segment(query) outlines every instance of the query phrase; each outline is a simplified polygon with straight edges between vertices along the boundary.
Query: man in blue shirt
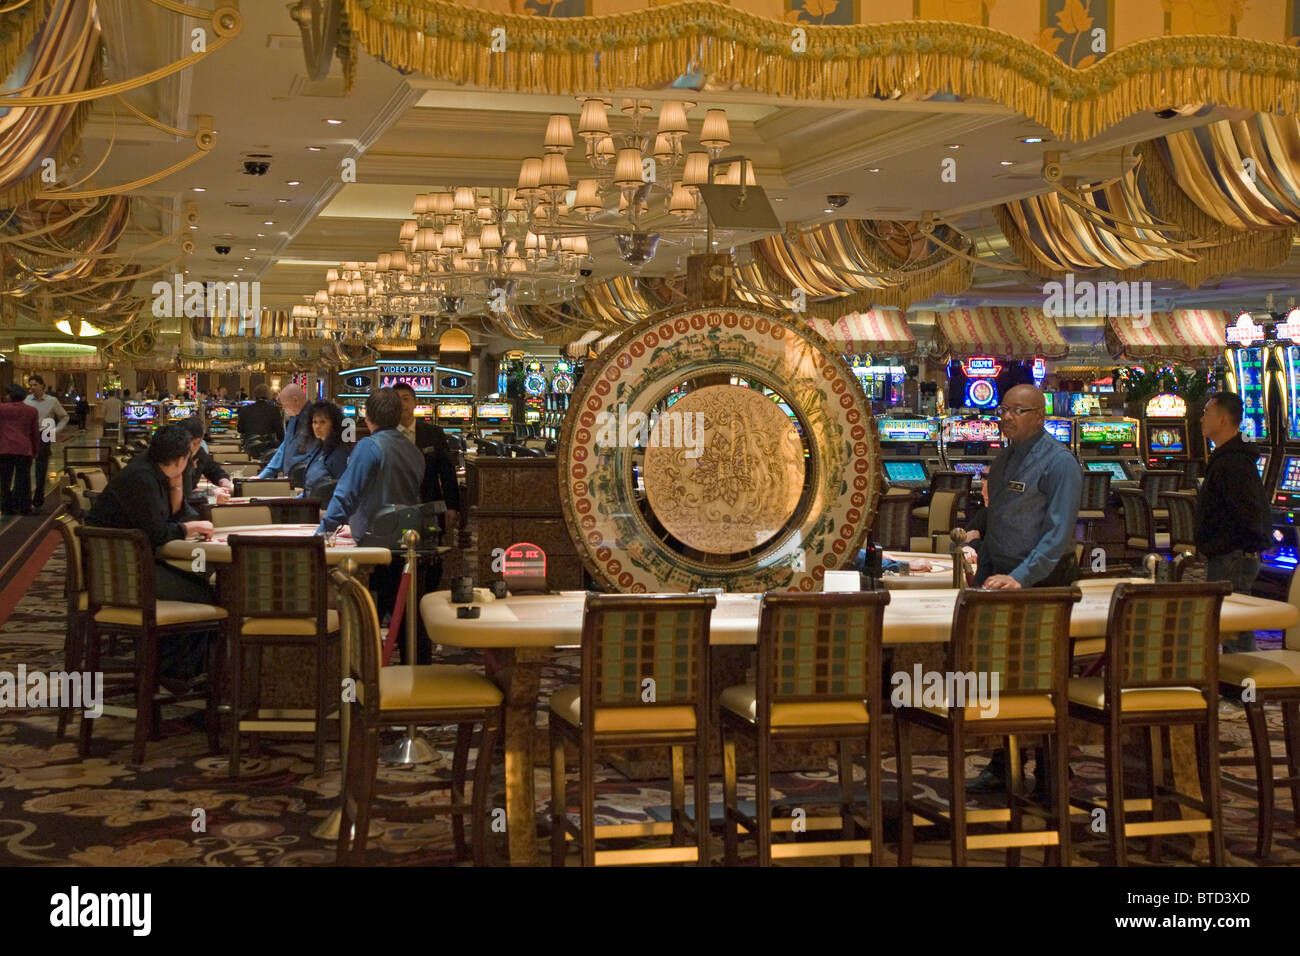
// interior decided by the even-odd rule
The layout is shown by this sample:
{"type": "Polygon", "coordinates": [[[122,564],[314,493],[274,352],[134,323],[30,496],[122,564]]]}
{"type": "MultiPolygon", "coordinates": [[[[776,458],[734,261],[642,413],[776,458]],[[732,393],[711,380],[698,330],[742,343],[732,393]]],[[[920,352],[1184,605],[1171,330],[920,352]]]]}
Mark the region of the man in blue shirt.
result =
{"type": "Polygon", "coordinates": [[[298,383],[290,383],[279,392],[278,401],[287,416],[285,424],[283,441],[268,464],[258,473],[257,478],[274,478],[289,475],[294,466],[305,456],[306,450],[300,441],[303,435],[310,432],[311,425],[307,394],[298,383]]]}
{"type": "Polygon", "coordinates": [[[425,470],[424,456],[397,428],[402,416],[402,401],[393,389],[382,388],[374,391],[367,400],[365,413],[370,435],[357,443],[317,530],[319,534],[331,534],[345,523],[349,525],[354,541],[360,544],[374,515],[385,505],[414,505],[420,503],[420,489],[425,470]]]}
{"type": "MultiPolygon", "coordinates": [[[[1078,462],[1065,445],[1050,438],[1044,430],[1045,404],[1042,393],[1025,383],[1009,390],[999,411],[1001,429],[1010,444],[993,463],[985,480],[988,506],[977,515],[968,530],[976,541],[978,564],[975,584],[986,589],[1067,586],[1079,578],[1074,539],[1082,486],[1082,472],[1078,462]]],[[[981,775],[966,786],[973,792],[1005,791],[1004,752],[998,749],[981,775]]],[[[1043,800],[1047,792],[1045,773],[1035,772],[1036,796],[1043,800]]]]}

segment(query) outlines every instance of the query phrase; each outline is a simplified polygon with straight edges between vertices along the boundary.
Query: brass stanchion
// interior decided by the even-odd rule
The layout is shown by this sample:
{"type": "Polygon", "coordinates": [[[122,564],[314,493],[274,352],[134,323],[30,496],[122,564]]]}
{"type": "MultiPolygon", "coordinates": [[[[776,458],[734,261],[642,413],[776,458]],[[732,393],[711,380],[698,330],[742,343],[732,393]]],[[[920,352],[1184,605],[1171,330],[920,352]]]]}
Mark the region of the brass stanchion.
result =
{"type": "MultiPolygon", "coordinates": [[[[420,533],[413,529],[405,532],[402,539],[406,547],[406,573],[409,577],[409,581],[406,599],[406,661],[408,666],[416,666],[418,634],[416,584],[417,558],[416,547],[420,540],[420,533]]],[[[418,734],[416,725],[408,725],[407,736],[385,750],[382,757],[384,762],[391,765],[415,765],[435,761],[436,754],[432,747],[418,734]]]]}
{"type": "Polygon", "coordinates": [[[952,559],[953,585],[955,589],[964,589],[967,585],[967,571],[974,571],[965,556],[964,551],[967,534],[965,530],[960,528],[954,528],[949,532],[952,543],[950,551],[952,559]]]}

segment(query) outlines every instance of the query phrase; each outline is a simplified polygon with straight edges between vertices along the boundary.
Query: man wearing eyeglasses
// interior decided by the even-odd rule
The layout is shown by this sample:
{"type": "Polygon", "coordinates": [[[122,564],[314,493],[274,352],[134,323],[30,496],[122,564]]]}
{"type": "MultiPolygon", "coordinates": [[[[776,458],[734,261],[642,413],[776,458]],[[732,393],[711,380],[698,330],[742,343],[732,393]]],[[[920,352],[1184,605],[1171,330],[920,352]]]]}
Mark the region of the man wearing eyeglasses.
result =
{"type": "MultiPolygon", "coordinates": [[[[995,459],[985,480],[988,506],[976,516],[969,531],[979,532],[976,544],[978,567],[974,584],[989,589],[1012,589],[1071,585],[1078,577],[1078,563],[1073,545],[1081,493],[1082,473],[1079,463],[1065,445],[1051,438],[1044,430],[1045,404],[1042,393],[1025,383],[1009,390],[999,411],[1001,431],[1011,445],[995,459]]],[[[1004,752],[998,750],[981,776],[966,786],[974,793],[1005,790],[1004,752]]],[[[1040,796],[1046,795],[1045,778],[1036,772],[1036,789],[1040,796]]]]}

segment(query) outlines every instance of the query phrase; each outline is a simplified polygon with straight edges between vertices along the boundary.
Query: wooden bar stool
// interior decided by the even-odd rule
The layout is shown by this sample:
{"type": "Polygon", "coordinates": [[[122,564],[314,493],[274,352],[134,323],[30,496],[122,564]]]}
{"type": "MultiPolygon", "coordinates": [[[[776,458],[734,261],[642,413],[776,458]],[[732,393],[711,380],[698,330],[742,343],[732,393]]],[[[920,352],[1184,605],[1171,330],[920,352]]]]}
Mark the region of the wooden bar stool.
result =
{"type": "Polygon", "coordinates": [[[961,698],[933,706],[915,704],[921,688],[913,688],[913,700],[894,710],[899,782],[900,843],[899,865],[911,865],[914,813],[933,823],[949,823],[953,866],[966,865],[968,849],[1006,848],[1008,865],[1018,865],[1021,846],[1055,846],[1058,863],[1070,864],[1070,833],[1066,755],[1068,751],[1066,690],[1068,678],[1069,628],[1073,604],[1082,598],[1078,587],[985,591],[962,589],[955,605],[945,681],[945,696],[950,677],[962,690],[961,698]],[[1008,808],[967,812],[964,767],[968,740],[991,736],[1004,738],[1008,808]],[[947,735],[951,797],[948,810],[916,796],[912,770],[911,727],[913,723],[947,735]],[[1049,806],[1041,806],[1023,794],[1019,736],[1043,736],[1045,745],[1039,755],[1038,773],[1049,775],[1049,806]],[[1006,831],[968,835],[969,824],[1007,822],[1006,831]],[[985,676],[989,699],[971,702],[966,695],[978,688],[980,676],[985,676]],[[1026,812],[1044,820],[1044,830],[1025,831],[1022,820],[1026,812]],[[991,694],[993,680],[998,682],[997,698],[991,694]]]}
{"type": "Polygon", "coordinates": [[[1156,523],[1148,497],[1138,489],[1125,488],[1116,490],[1121,502],[1125,529],[1126,556],[1131,556],[1134,551],[1142,555],[1149,553],[1167,554],[1170,549],[1170,536],[1168,532],[1156,532],[1156,523]]]}
{"type": "Polygon", "coordinates": [[[1228,582],[1149,584],[1123,582],[1113,592],[1107,628],[1105,677],[1072,678],[1069,685],[1070,717],[1105,727],[1106,802],[1075,799],[1075,803],[1090,809],[1105,806],[1106,827],[1117,867],[1127,865],[1127,836],[1150,836],[1152,858],[1158,858],[1162,834],[1210,832],[1210,863],[1216,867],[1224,863],[1220,808],[1220,783],[1218,749],[1218,625],[1223,598],[1232,590],[1228,582]],[[1202,794],[1200,800],[1164,784],[1165,760],[1171,751],[1169,727],[1188,724],[1194,727],[1202,794]],[[1149,770],[1149,798],[1125,800],[1122,744],[1126,730],[1141,732],[1149,770]],[[1190,807],[1206,815],[1201,819],[1162,819],[1164,801],[1190,807]],[[1150,813],[1149,821],[1130,821],[1129,814],[1150,813]],[[1163,753],[1156,754],[1155,734],[1163,740],[1163,753]]]}
{"type": "Polygon", "coordinates": [[[708,782],[709,621],[717,600],[711,596],[677,595],[586,595],[580,684],[559,688],[551,697],[549,718],[552,759],[552,866],[564,866],[567,834],[580,842],[583,865],[604,865],[643,862],[690,862],[708,866],[709,813],[708,782]],[[630,747],[670,747],[672,774],[671,822],[604,826],[595,825],[595,751],[630,747]],[[575,827],[568,817],[565,760],[566,740],[579,749],[581,802],[579,826],[575,827]],[[685,823],[685,746],[694,748],[695,847],[683,847],[685,823]],[[596,851],[600,839],[671,834],[671,847],[596,851]]]}
{"type": "Polygon", "coordinates": [[[901,551],[911,550],[910,521],[915,498],[913,493],[905,489],[891,489],[888,494],[881,496],[878,500],[876,517],[868,539],[882,548],[901,551]]]}
{"type": "Polygon", "coordinates": [[[241,733],[289,732],[313,734],[315,773],[319,777],[324,771],[328,717],[340,709],[340,695],[335,689],[337,676],[330,673],[328,657],[330,645],[339,639],[339,613],[327,607],[324,537],[318,536],[292,538],[234,534],[228,539],[231,551],[231,601],[229,694],[232,711],[229,771],[232,778],[239,775],[241,733]],[[258,699],[254,716],[246,719],[242,688],[245,647],[257,650],[259,661],[262,649],[268,646],[305,646],[314,650],[315,713],[310,716],[287,712],[263,718],[258,699]]]}
{"type": "Polygon", "coordinates": [[[1112,475],[1108,472],[1097,472],[1083,471],[1082,478],[1080,508],[1077,515],[1077,523],[1084,523],[1084,550],[1090,550],[1095,544],[1095,523],[1106,519],[1106,510],[1109,500],[1112,475]]]}
{"type": "Polygon", "coordinates": [[[374,795],[421,792],[437,785],[425,782],[399,783],[375,787],[381,728],[414,724],[457,724],[458,734],[450,784],[451,802],[440,806],[386,807],[382,816],[394,819],[425,819],[430,815],[452,815],[457,856],[465,857],[464,816],[471,818],[473,859],[477,866],[486,863],[487,804],[493,758],[503,723],[501,690],[484,676],[467,667],[448,665],[382,666],[383,650],[377,611],[370,593],[350,575],[336,569],[331,575],[338,588],[346,670],[355,691],[347,710],[350,715],[336,862],[363,862],[374,795]],[[475,724],[482,728],[475,761],[472,799],[467,804],[464,795],[470,745],[475,724]]]}
{"type": "Polygon", "coordinates": [[[756,684],[728,687],[720,697],[720,726],[724,772],[724,839],[726,864],[736,865],[739,825],[757,840],[759,866],[768,866],[775,859],[840,855],[842,865],[852,865],[852,854],[869,854],[872,865],[878,865],[883,848],[880,732],[884,683],[881,674],[883,616],[890,592],[883,591],[851,593],[765,593],[760,611],[756,684]],[[842,829],[841,839],[773,844],[773,831],[791,832],[794,821],[771,819],[770,750],[775,741],[837,741],[840,789],[839,816],[804,819],[807,830],[842,829]],[[740,813],[737,800],[736,739],[745,739],[756,753],[756,815],[752,818],[740,813]],[[866,822],[855,808],[852,756],[853,742],[864,743],[870,805],[866,822]]]}
{"type": "MultiPolygon", "coordinates": [[[[66,604],[66,628],[64,650],[64,666],[67,674],[83,670],[85,629],[88,601],[84,585],[79,539],[75,530],[81,526],[80,520],[68,514],[62,514],[55,520],[55,528],[59,532],[65,551],[66,567],[64,596],[66,604]]],[[[63,739],[73,709],[65,703],[60,709],[58,721],[57,736],[63,739]]]]}
{"type": "MultiPolygon", "coordinates": [[[[87,593],[87,615],[85,631],[85,671],[100,672],[100,639],[106,632],[134,638],[135,708],[112,707],[113,716],[132,716],[136,723],[131,763],[143,764],[147,742],[156,730],[156,712],[159,706],[159,647],[163,640],[180,634],[225,629],[228,615],[224,608],[206,604],[157,599],[154,553],[148,537],[141,530],[82,527],[74,529],[82,544],[82,571],[87,593]]],[[[206,721],[210,747],[217,749],[217,666],[219,642],[212,641],[209,651],[209,684],[207,692],[166,698],[171,703],[207,698],[206,721]]],[[[95,719],[82,715],[80,749],[82,757],[89,755],[95,719]]]]}

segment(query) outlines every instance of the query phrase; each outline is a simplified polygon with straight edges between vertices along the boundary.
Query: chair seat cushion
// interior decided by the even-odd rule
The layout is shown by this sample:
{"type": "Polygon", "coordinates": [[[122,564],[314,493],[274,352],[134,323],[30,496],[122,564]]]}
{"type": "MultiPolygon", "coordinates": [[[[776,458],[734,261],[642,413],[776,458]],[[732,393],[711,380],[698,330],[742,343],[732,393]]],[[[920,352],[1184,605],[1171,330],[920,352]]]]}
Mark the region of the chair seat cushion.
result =
{"type": "MultiPolygon", "coordinates": [[[[693,731],[696,726],[694,706],[647,704],[640,706],[600,706],[595,709],[594,732],[601,733],[675,731],[693,731]]],[[[575,726],[581,726],[580,686],[569,685],[558,689],[550,697],[550,710],[575,726]]]]}
{"type": "MultiPolygon", "coordinates": [[[[1121,692],[1122,710],[1127,712],[1171,710],[1203,710],[1206,706],[1206,701],[1198,689],[1186,687],[1147,688],[1126,689],[1121,692]]],[[[1071,701],[1098,710],[1104,709],[1105,683],[1103,678],[1074,678],[1069,681],[1068,696],[1071,701]]]]}
{"type": "Polygon", "coordinates": [[[383,666],[379,672],[380,710],[480,708],[498,707],[504,699],[501,690],[483,675],[469,667],[454,665],[383,666]]]}
{"type": "MultiPolygon", "coordinates": [[[[1157,532],[1154,537],[1157,550],[1168,550],[1170,547],[1170,534],[1163,532],[1157,532]]],[[[1127,539],[1127,544],[1130,548],[1139,549],[1145,549],[1149,547],[1148,539],[1141,537],[1134,536],[1127,539]]]]}
{"type": "Polygon", "coordinates": [[[1247,678],[1252,679],[1258,688],[1272,688],[1300,687],[1300,650],[1278,650],[1222,654],[1219,659],[1219,680],[1224,683],[1239,684],[1247,678]]]}
{"type": "MultiPolygon", "coordinates": [[[[156,603],[155,620],[157,625],[170,625],[208,621],[221,621],[227,617],[226,609],[211,605],[159,599],[156,603]]],[[[110,607],[103,607],[95,616],[95,621],[100,624],[114,624],[132,626],[143,626],[142,614],[138,609],[110,607]]]]}
{"type": "MultiPolygon", "coordinates": [[[[249,636],[273,636],[277,635],[308,636],[315,633],[315,620],[299,618],[278,618],[246,618],[241,629],[241,634],[249,636]]],[[[327,631],[331,633],[339,630],[339,617],[336,609],[328,609],[326,619],[327,631]]]]}
{"type": "Polygon", "coordinates": [[[1101,520],[1106,518],[1106,512],[1102,510],[1090,510],[1080,510],[1077,514],[1078,520],[1101,520]]]}
{"type": "Polygon", "coordinates": [[[1073,643],[1073,656],[1077,657],[1098,655],[1105,652],[1105,637],[1100,638],[1089,638],[1077,640],[1073,643]]]}
{"type": "Polygon", "coordinates": [[[1152,518],[1159,520],[1163,520],[1168,518],[1168,509],[1161,509],[1157,508],[1152,510],[1152,518]]]}
{"type": "MultiPolygon", "coordinates": [[[[964,709],[964,717],[967,721],[1045,719],[1053,719],[1055,715],[1051,695],[1015,695],[999,696],[994,707],[994,702],[990,699],[984,707],[978,702],[968,703],[964,709]]],[[[927,711],[944,716],[948,716],[949,708],[941,705],[924,707],[927,711]]]]}
{"type": "Polygon", "coordinates": [[[922,506],[912,509],[911,513],[915,517],[923,519],[928,519],[929,513],[929,506],[922,506]]]}
{"type": "MultiPolygon", "coordinates": [[[[865,724],[869,721],[865,701],[847,701],[837,700],[821,702],[813,701],[778,703],[772,705],[770,718],[772,727],[819,726],[865,724]]],[[[731,686],[722,692],[719,699],[720,706],[752,722],[756,719],[756,689],[754,684],[731,686]]]]}

